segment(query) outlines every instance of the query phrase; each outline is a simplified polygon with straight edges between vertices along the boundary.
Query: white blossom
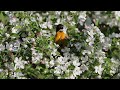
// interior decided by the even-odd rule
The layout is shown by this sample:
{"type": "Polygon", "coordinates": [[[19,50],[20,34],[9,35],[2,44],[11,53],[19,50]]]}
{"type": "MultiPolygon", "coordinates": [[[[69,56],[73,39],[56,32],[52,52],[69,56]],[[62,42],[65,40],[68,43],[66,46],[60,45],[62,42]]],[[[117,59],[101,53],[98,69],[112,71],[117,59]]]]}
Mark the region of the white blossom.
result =
{"type": "Polygon", "coordinates": [[[78,21],[82,26],[84,22],[85,22],[86,18],[86,11],[82,12],[80,12],[78,19],[80,21],[78,21]]]}
{"type": "Polygon", "coordinates": [[[58,75],[62,73],[60,66],[56,66],[58,67],[55,67],[54,73],[58,75]]]}
{"type": "Polygon", "coordinates": [[[80,63],[78,60],[74,60],[73,63],[74,66],[77,67],[81,64],[80,63]]]}
{"type": "Polygon", "coordinates": [[[88,56],[86,54],[85,57],[81,57],[82,63],[84,63],[88,61],[88,56]]]}
{"type": "Polygon", "coordinates": [[[118,21],[120,17],[120,11],[115,11],[114,13],[115,15],[115,17],[118,21]]]}
{"type": "Polygon", "coordinates": [[[35,63],[40,62],[41,58],[42,60],[43,54],[42,53],[38,53],[34,48],[31,48],[32,52],[32,63],[35,63]]]}
{"type": "Polygon", "coordinates": [[[55,11],[56,16],[57,15],[60,15],[61,13],[61,11],[55,11]]]}
{"type": "Polygon", "coordinates": [[[53,49],[53,52],[52,50],[51,55],[55,56],[57,51],[57,49],[53,49]]]}
{"type": "Polygon", "coordinates": [[[35,42],[35,39],[33,38],[31,38],[31,42],[35,42]]]}
{"type": "Polygon", "coordinates": [[[54,28],[52,27],[52,23],[51,22],[47,22],[47,27],[50,29],[54,28]]]}
{"type": "Polygon", "coordinates": [[[64,15],[67,16],[68,14],[68,12],[66,11],[64,11],[64,15]]]}
{"type": "Polygon", "coordinates": [[[0,69],[0,73],[3,72],[3,69],[0,69]]]}
{"type": "Polygon", "coordinates": [[[33,17],[31,17],[31,21],[34,22],[36,22],[36,19],[33,17]]]}
{"type": "Polygon", "coordinates": [[[51,60],[50,63],[50,67],[53,67],[55,63],[54,64],[54,60],[51,60]]]}
{"type": "Polygon", "coordinates": [[[14,72],[14,73],[13,77],[19,79],[25,79],[27,78],[23,76],[25,75],[21,72],[14,72]]]}
{"type": "Polygon", "coordinates": [[[95,73],[98,73],[100,76],[102,73],[103,69],[101,65],[93,67],[95,68],[95,73]]]}
{"type": "Polygon", "coordinates": [[[0,25],[0,29],[4,29],[4,25],[1,21],[0,25]]]}
{"type": "Polygon", "coordinates": [[[44,24],[40,24],[40,27],[46,29],[47,29],[47,22],[42,23],[44,24]]]}
{"type": "Polygon", "coordinates": [[[29,21],[27,17],[24,21],[24,23],[27,25],[31,23],[29,21]]]}
{"type": "Polygon", "coordinates": [[[17,33],[17,30],[14,26],[12,29],[12,33],[17,33]]]}
{"type": "Polygon", "coordinates": [[[81,74],[82,72],[80,69],[80,67],[75,67],[74,71],[73,69],[73,74],[76,78],[76,76],[81,74]]]}
{"type": "Polygon", "coordinates": [[[89,69],[88,68],[84,63],[82,66],[81,64],[80,70],[83,72],[89,69]]]}
{"type": "Polygon", "coordinates": [[[75,79],[75,77],[76,76],[72,75],[67,79],[75,79]]]}
{"type": "Polygon", "coordinates": [[[19,69],[24,69],[24,65],[27,64],[27,61],[22,60],[22,57],[17,58],[19,57],[15,57],[14,64],[15,62],[15,65],[14,70],[19,69]]]}
{"type": "Polygon", "coordinates": [[[2,44],[0,44],[0,51],[3,51],[5,48],[6,47],[2,44]]]}
{"type": "Polygon", "coordinates": [[[58,58],[56,61],[58,64],[64,64],[65,63],[64,59],[65,58],[61,56],[59,57],[58,58]]]}
{"type": "Polygon", "coordinates": [[[10,34],[6,33],[5,34],[5,35],[7,38],[10,37],[10,34]]]}
{"type": "Polygon", "coordinates": [[[38,16],[37,19],[39,22],[42,22],[42,18],[43,20],[42,16],[39,16],[41,15],[37,13],[36,15],[38,16]]]}

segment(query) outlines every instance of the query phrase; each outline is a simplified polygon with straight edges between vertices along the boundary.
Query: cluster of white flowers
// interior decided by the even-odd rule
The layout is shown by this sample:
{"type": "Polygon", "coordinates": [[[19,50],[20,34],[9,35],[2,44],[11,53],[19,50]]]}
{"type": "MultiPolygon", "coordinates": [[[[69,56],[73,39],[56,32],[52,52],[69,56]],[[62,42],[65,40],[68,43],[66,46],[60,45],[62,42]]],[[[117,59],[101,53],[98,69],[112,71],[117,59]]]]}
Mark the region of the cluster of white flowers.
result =
{"type": "Polygon", "coordinates": [[[64,57],[63,56],[57,57],[59,58],[54,61],[55,70],[54,71],[55,75],[60,75],[59,78],[63,78],[62,76],[64,72],[67,76],[67,77],[64,78],[68,79],[74,79],[78,77],[76,76],[80,76],[84,71],[88,70],[88,67],[84,64],[81,65],[80,59],[74,54],[70,54],[70,48],[65,47],[63,50],[62,48],[62,50],[64,57]],[[72,69],[69,67],[73,66],[75,68],[72,69]]]}
{"type": "Polygon", "coordinates": [[[114,11],[115,17],[118,21],[120,17],[120,11],[114,11]]]}
{"type": "MultiPolygon", "coordinates": [[[[88,44],[85,50],[82,50],[82,54],[84,55],[88,54],[86,55],[91,55],[91,53],[94,53],[94,47],[93,47],[95,39],[94,35],[96,34],[95,30],[94,26],[95,27],[92,23],[91,26],[86,26],[85,30],[83,31],[85,32],[87,36],[86,43],[88,43],[88,44]]],[[[82,47],[84,45],[83,43],[82,47]]]]}
{"type": "Polygon", "coordinates": [[[103,64],[104,62],[105,57],[106,58],[105,54],[106,53],[101,50],[97,50],[99,51],[95,52],[95,58],[98,59],[100,64],[103,64]]]}
{"type": "Polygon", "coordinates": [[[10,71],[14,72],[15,68],[14,70],[14,64],[12,63],[6,63],[4,64],[6,68],[7,67],[10,71]]]}
{"type": "Polygon", "coordinates": [[[95,13],[94,18],[97,22],[98,20],[100,24],[103,23],[105,23],[111,27],[116,26],[120,27],[119,16],[120,18],[120,11],[113,11],[109,12],[111,13],[111,16],[106,14],[105,13],[107,12],[103,11],[94,11],[94,15],[95,13]],[[104,16],[103,14],[104,13],[104,16]]]}
{"type": "Polygon", "coordinates": [[[86,17],[86,11],[81,12],[79,13],[78,22],[81,24],[79,25],[83,25],[84,21],[85,23],[86,17]]]}
{"type": "Polygon", "coordinates": [[[36,13],[37,19],[39,22],[42,22],[42,18],[43,19],[41,15],[38,13],[36,13]]]}
{"type": "Polygon", "coordinates": [[[21,24],[25,23],[23,24],[27,25],[31,23],[29,21],[27,17],[21,24]]]}
{"type": "MultiPolygon", "coordinates": [[[[96,73],[100,74],[98,76],[98,78],[101,78],[102,72],[104,69],[102,66],[103,62],[104,64],[104,59],[107,58],[104,51],[101,50],[103,49],[107,51],[111,45],[111,41],[110,38],[106,37],[105,36],[96,25],[95,27],[94,24],[90,24],[92,25],[86,25],[85,27],[86,31],[85,31],[88,35],[87,40],[86,38],[86,42],[87,42],[89,46],[87,46],[86,50],[83,50],[82,54],[86,56],[85,57],[81,57],[81,60],[83,60],[83,62],[87,62],[90,55],[90,54],[94,53],[94,57],[93,58],[98,61],[100,65],[94,67],[95,71],[95,73],[96,73]],[[95,35],[99,37],[98,39],[100,40],[96,42],[100,42],[97,47],[99,47],[97,50],[94,46],[95,43],[96,45],[95,40],[96,40],[95,35]]],[[[90,60],[89,58],[89,62],[92,61],[94,60],[90,60]]]]}
{"type": "Polygon", "coordinates": [[[110,39],[115,38],[120,38],[120,33],[113,33],[109,35],[109,38],[112,38],[110,39]]]}
{"type": "Polygon", "coordinates": [[[20,47],[20,41],[16,40],[15,42],[9,42],[11,43],[6,42],[6,49],[10,50],[11,51],[18,51],[20,47]]]}
{"type": "Polygon", "coordinates": [[[9,21],[11,25],[16,25],[16,23],[18,20],[19,19],[14,16],[13,17],[11,13],[9,17],[10,19],[10,21],[9,21]]]}
{"type": "Polygon", "coordinates": [[[10,77],[14,79],[16,78],[17,79],[27,79],[22,72],[15,72],[10,74],[12,75],[10,77]]]}
{"type": "Polygon", "coordinates": [[[24,69],[25,64],[29,64],[27,63],[29,62],[22,60],[22,57],[17,58],[19,57],[15,57],[14,64],[15,62],[14,70],[20,69],[24,69]]]}
{"type": "Polygon", "coordinates": [[[108,51],[108,50],[111,46],[111,39],[107,37],[105,37],[105,42],[101,45],[103,45],[103,49],[106,51],[108,51]]]}
{"type": "Polygon", "coordinates": [[[50,31],[46,30],[41,30],[42,37],[43,36],[44,36],[48,38],[52,35],[51,34],[50,31]]]}
{"type": "Polygon", "coordinates": [[[41,62],[39,61],[43,58],[43,54],[42,53],[38,53],[37,50],[36,50],[33,48],[35,47],[31,48],[32,52],[32,63],[36,63],[41,62]]]}
{"type": "Polygon", "coordinates": [[[3,71],[7,73],[5,74],[10,76],[8,77],[20,79],[25,79],[24,74],[23,76],[22,72],[18,71],[20,72],[17,72],[15,71],[19,69],[20,70],[25,68],[25,64],[28,64],[27,61],[22,60],[22,57],[17,58],[19,57],[15,57],[14,62],[15,63],[9,63],[9,62],[4,64],[6,68],[10,69],[9,70],[5,70],[3,71]]]}
{"type": "Polygon", "coordinates": [[[115,74],[115,73],[120,65],[120,63],[119,59],[117,59],[114,57],[112,57],[111,60],[112,63],[110,72],[112,75],[115,74]]]}
{"type": "Polygon", "coordinates": [[[98,78],[101,78],[102,71],[104,70],[100,64],[99,66],[95,66],[95,73],[96,73],[100,74],[98,76],[98,78]]]}

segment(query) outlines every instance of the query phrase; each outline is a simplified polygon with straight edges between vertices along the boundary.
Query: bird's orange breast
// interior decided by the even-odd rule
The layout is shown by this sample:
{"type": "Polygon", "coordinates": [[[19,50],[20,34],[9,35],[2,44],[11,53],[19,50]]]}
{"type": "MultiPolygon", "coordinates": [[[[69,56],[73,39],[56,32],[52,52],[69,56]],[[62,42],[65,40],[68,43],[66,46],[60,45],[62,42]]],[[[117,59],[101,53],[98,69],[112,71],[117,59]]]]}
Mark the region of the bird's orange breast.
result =
{"type": "Polygon", "coordinates": [[[66,38],[66,34],[62,31],[58,31],[56,34],[55,39],[55,43],[60,44],[64,43],[64,41],[66,38]]]}

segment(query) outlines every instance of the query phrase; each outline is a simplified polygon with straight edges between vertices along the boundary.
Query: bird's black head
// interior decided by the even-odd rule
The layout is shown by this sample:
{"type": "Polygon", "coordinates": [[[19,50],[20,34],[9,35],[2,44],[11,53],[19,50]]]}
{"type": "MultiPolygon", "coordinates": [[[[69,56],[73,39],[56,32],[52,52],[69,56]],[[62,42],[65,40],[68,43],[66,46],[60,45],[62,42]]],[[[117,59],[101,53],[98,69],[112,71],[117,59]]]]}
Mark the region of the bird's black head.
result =
{"type": "Polygon", "coordinates": [[[63,29],[63,25],[61,24],[60,24],[56,26],[56,32],[60,30],[61,29],[63,29]]]}

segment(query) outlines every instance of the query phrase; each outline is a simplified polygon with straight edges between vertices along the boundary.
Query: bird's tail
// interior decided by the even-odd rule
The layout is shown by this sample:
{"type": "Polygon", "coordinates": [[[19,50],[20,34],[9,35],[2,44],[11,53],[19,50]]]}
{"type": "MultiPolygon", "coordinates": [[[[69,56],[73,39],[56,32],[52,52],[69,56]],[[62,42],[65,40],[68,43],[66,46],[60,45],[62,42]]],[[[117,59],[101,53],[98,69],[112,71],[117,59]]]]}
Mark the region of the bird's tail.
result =
{"type": "Polygon", "coordinates": [[[59,55],[63,56],[63,52],[60,50],[64,47],[60,47],[56,50],[61,54],[59,55]]]}

